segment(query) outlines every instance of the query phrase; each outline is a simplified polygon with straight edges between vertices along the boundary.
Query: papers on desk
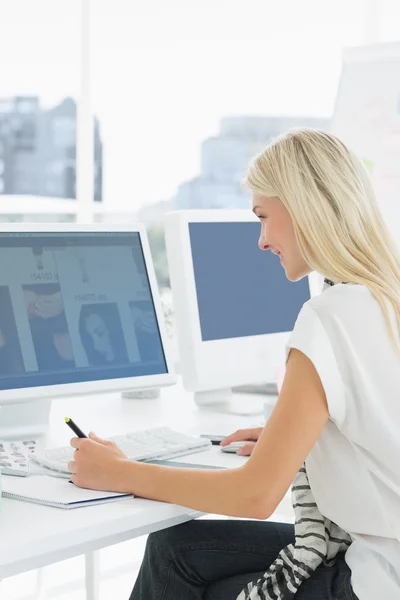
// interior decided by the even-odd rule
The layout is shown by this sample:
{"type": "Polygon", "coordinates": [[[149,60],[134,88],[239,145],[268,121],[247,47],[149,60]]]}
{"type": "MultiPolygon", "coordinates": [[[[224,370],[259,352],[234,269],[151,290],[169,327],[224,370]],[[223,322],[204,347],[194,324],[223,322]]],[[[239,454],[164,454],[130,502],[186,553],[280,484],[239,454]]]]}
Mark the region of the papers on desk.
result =
{"type": "Polygon", "coordinates": [[[24,477],[30,475],[30,462],[28,457],[31,452],[34,452],[36,445],[36,441],[6,441],[0,440],[0,471],[4,474],[24,477]]]}
{"type": "Polygon", "coordinates": [[[2,476],[2,494],[4,497],[65,509],[69,509],[115,501],[129,497],[134,497],[130,494],[122,494],[110,492],[102,492],[80,488],[71,483],[67,480],[44,475],[32,475],[30,478],[23,479],[7,476],[2,476]]]}

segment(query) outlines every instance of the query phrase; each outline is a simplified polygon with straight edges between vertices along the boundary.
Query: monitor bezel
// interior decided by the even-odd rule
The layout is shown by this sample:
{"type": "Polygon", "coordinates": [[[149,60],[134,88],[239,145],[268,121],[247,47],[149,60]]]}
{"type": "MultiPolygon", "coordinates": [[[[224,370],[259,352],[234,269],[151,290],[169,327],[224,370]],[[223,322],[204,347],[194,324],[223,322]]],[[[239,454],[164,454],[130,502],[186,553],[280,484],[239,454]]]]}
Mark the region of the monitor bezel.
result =
{"type": "Polygon", "coordinates": [[[19,403],[33,401],[40,399],[50,399],[62,396],[117,392],[132,389],[140,389],[154,387],[161,387],[174,384],[176,380],[171,350],[171,344],[167,334],[161,300],[146,230],[143,223],[136,223],[127,225],[119,224],[94,224],[34,223],[0,223],[0,236],[4,233],[28,234],[47,233],[103,233],[135,233],[139,234],[157,319],[165,358],[167,372],[162,374],[150,375],[117,379],[91,381],[4,390],[0,390],[0,405],[19,403]]]}
{"type": "MultiPolygon", "coordinates": [[[[258,222],[257,217],[249,210],[237,209],[205,209],[181,210],[168,213],[165,219],[165,234],[170,277],[175,310],[175,320],[180,359],[180,370],[185,388],[193,392],[222,389],[244,384],[274,380],[276,370],[284,360],[284,348],[290,332],[206,341],[202,340],[189,229],[190,223],[209,222],[258,222]],[[279,358],[275,366],[267,357],[279,353],[279,358]]],[[[308,276],[310,298],[312,295],[312,286],[308,276]]]]}

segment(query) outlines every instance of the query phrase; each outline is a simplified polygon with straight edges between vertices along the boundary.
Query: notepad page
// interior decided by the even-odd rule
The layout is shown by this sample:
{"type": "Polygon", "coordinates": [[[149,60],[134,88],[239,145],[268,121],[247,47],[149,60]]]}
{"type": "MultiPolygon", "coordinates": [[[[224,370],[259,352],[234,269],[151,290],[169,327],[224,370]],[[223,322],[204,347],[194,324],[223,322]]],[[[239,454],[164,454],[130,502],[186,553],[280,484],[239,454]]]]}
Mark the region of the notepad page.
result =
{"type": "Polygon", "coordinates": [[[29,499],[62,504],[69,504],[79,502],[87,502],[126,495],[113,492],[106,492],[84,489],[71,484],[68,480],[44,475],[36,475],[26,478],[20,478],[2,475],[2,491],[29,499]]]}

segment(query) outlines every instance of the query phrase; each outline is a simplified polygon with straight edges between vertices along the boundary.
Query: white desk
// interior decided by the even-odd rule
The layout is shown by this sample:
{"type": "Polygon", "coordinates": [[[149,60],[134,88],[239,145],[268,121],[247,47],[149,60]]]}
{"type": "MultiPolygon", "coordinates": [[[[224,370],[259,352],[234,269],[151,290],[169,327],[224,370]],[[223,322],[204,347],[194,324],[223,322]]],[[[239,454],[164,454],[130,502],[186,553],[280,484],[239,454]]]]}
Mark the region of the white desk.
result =
{"type": "MultiPolygon", "coordinates": [[[[93,582],[93,552],[104,547],[193,519],[202,514],[184,507],[137,498],[96,506],[76,509],[69,511],[3,498],[0,519],[0,579],[43,566],[81,554],[86,554],[89,573],[87,577],[87,598],[92,600],[97,596],[93,582]]],[[[44,442],[49,446],[60,446],[68,444],[72,435],[64,421],[64,416],[71,416],[84,431],[92,430],[103,437],[137,429],[165,425],[190,433],[216,433],[227,434],[239,428],[260,425],[262,417],[247,417],[217,413],[210,410],[197,408],[189,395],[178,386],[162,389],[161,398],[153,400],[141,400],[123,399],[117,394],[71,398],[53,401],[49,434],[44,442]]],[[[209,450],[176,459],[183,462],[235,467],[243,464],[246,458],[223,453],[215,446],[209,450]]],[[[262,406],[264,399],[260,396],[243,397],[245,402],[250,402],[262,406]]]]}

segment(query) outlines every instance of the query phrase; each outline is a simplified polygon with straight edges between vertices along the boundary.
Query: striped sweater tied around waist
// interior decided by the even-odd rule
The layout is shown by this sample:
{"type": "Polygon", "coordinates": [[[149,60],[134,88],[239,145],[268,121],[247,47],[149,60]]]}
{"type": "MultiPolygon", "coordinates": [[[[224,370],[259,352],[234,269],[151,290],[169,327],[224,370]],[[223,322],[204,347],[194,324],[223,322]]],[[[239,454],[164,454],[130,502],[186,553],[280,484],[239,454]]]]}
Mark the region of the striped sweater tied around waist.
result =
{"type": "Polygon", "coordinates": [[[345,552],[351,544],[351,537],[337,525],[321,515],[314,498],[308,480],[305,463],[294,479],[292,487],[292,502],[295,514],[295,542],[283,548],[276,559],[264,574],[262,578],[255,582],[250,582],[237,598],[237,600],[289,600],[293,598],[304,580],[308,579],[319,565],[328,566],[334,566],[336,555],[340,552],[345,552]]]}

